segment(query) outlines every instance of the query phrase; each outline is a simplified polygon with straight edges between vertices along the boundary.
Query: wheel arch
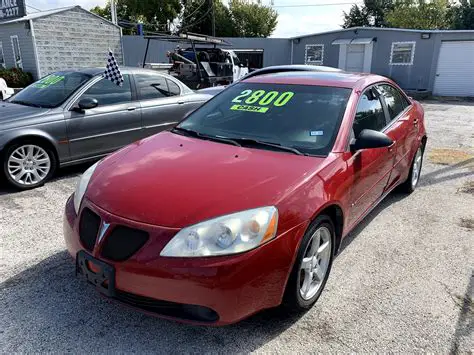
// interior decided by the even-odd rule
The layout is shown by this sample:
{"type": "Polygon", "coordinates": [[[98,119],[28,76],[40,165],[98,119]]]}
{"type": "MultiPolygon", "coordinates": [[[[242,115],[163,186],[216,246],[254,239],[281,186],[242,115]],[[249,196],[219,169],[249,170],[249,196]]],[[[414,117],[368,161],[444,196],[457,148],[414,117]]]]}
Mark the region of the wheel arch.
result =
{"type": "Polygon", "coordinates": [[[327,215],[332,221],[334,225],[335,229],[336,238],[335,243],[335,255],[339,249],[342,239],[343,232],[344,226],[344,215],[343,210],[340,205],[335,203],[331,203],[326,205],[313,216],[312,221],[314,221],[318,216],[323,215],[327,215]]]}
{"type": "Polygon", "coordinates": [[[39,144],[41,144],[52,151],[55,157],[57,164],[59,164],[59,160],[58,147],[57,142],[50,136],[44,132],[32,129],[19,132],[6,137],[0,142],[0,153],[3,155],[9,147],[15,144],[26,141],[31,142],[36,142],[39,144]]]}

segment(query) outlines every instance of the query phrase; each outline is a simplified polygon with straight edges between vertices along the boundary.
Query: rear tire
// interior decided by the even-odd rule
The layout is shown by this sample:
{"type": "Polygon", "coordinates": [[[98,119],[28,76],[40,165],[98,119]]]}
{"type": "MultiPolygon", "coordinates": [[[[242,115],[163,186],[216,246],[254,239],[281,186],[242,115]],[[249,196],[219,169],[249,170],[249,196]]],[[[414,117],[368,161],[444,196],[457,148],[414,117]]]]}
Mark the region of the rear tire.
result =
{"type": "Polygon", "coordinates": [[[321,215],[316,218],[306,232],[297,253],[298,253],[289,279],[286,288],[283,302],[283,306],[292,311],[301,312],[310,309],[316,302],[319,298],[324,288],[330,273],[334,256],[335,244],[335,229],[332,220],[327,215],[321,215]]]}
{"type": "Polygon", "coordinates": [[[409,194],[413,192],[416,188],[418,184],[421,175],[421,171],[423,160],[423,153],[424,151],[423,146],[420,146],[416,152],[410,167],[410,169],[407,180],[399,186],[400,191],[409,194]]]}
{"type": "Polygon", "coordinates": [[[50,148],[43,144],[33,141],[22,141],[14,144],[6,148],[3,161],[3,172],[6,179],[9,184],[18,189],[23,190],[33,189],[42,185],[51,178],[55,171],[57,166],[57,161],[54,153],[50,148]]]}

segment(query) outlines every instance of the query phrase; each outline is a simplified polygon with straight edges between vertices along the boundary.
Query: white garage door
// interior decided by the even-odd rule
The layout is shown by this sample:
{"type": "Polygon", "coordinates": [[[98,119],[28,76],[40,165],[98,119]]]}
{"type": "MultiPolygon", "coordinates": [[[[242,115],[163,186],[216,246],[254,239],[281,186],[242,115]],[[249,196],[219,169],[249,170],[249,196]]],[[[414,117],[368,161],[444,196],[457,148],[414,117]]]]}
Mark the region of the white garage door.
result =
{"type": "Polygon", "coordinates": [[[352,44],[347,46],[347,53],[346,66],[345,70],[352,72],[363,72],[364,56],[364,52],[365,46],[362,44],[352,44]]]}
{"type": "Polygon", "coordinates": [[[474,41],[450,41],[446,42],[442,42],[439,55],[433,93],[434,95],[447,96],[474,96],[474,41]]]}

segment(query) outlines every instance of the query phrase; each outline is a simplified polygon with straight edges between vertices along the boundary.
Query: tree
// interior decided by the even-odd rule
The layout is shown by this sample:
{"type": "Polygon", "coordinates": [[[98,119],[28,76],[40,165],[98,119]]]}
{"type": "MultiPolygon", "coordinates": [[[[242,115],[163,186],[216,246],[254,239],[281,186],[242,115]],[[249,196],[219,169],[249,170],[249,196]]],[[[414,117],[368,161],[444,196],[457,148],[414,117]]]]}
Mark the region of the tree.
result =
{"type": "Polygon", "coordinates": [[[460,0],[460,4],[454,4],[450,6],[447,12],[447,18],[451,29],[458,30],[462,30],[469,29],[474,30],[474,0],[460,0]]]}
{"type": "Polygon", "coordinates": [[[278,13],[269,6],[262,5],[258,3],[249,2],[244,0],[230,0],[229,4],[229,8],[235,28],[239,36],[244,37],[267,37],[271,35],[277,26],[278,20],[278,13]]]}
{"type": "MultiPolygon", "coordinates": [[[[143,23],[146,30],[151,31],[169,31],[170,23],[177,17],[180,12],[182,7],[179,0],[149,0],[145,1],[133,0],[116,0],[117,16],[120,21],[124,21],[132,23],[143,23]]],[[[104,8],[97,6],[90,10],[92,12],[109,20],[111,19],[110,12],[110,2],[108,2],[104,8]]]]}
{"type": "Polygon", "coordinates": [[[373,27],[389,27],[385,17],[387,13],[394,8],[393,0],[364,0],[364,4],[360,6],[353,4],[349,12],[350,13],[343,12],[344,20],[342,27],[346,28],[358,26],[373,27]]]}
{"type": "Polygon", "coordinates": [[[214,1],[215,24],[216,28],[216,36],[225,37],[232,37],[237,36],[229,9],[223,4],[221,0],[182,0],[183,10],[179,17],[180,23],[178,27],[178,32],[191,32],[209,35],[212,35],[212,24],[211,1],[214,1]]]}
{"type": "Polygon", "coordinates": [[[448,0],[432,0],[428,2],[425,0],[401,0],[396,3],[394,9],[387,14],[387,19],[392,27],[414,29],[445,29],[449,27],[449,23],[447,18],[448,6],[448,0]]]}
{"type": "Polygon", "coordinates": [[[100,16],[110,21],[111,21],[110,3],[108,2],[105,7],[96,6],[93,8],[89,11],[100,16]]]}
{"type": "Polygon", "coordinates": [[[344,23],[342,26],[343,28],[358,27],[362,27],[362,26],[366,27],[370,26],[368,17],[363,6],[359,7],[358,5],[354,4],[351,8],[349,12],[349,13],[344,12],[343,17],[344,15],[344,23]]]}

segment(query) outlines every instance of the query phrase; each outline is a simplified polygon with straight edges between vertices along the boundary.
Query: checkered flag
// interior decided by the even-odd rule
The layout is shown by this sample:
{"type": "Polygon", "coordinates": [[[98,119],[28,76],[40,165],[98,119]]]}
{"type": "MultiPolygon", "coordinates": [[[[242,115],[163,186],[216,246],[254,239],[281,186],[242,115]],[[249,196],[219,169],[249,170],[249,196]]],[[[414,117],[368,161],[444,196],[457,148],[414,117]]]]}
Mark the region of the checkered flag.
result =
{"type": "Polygon", "coordinates": [[[103,75],[104,78],[111,81],[117,85],[122,87],[124,80],[117,63],[112,51],[110,50],[109,50],[106,68],[103,75]]]}

